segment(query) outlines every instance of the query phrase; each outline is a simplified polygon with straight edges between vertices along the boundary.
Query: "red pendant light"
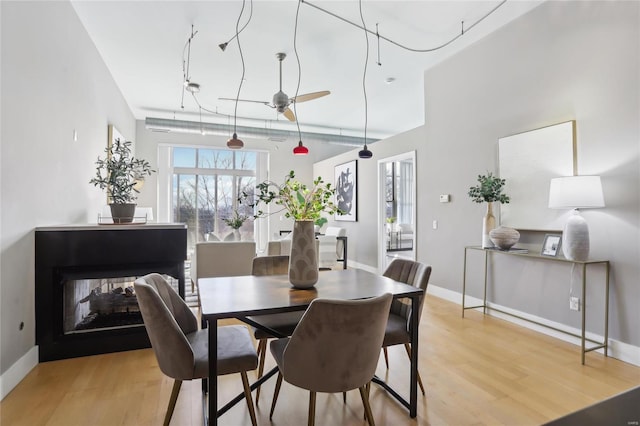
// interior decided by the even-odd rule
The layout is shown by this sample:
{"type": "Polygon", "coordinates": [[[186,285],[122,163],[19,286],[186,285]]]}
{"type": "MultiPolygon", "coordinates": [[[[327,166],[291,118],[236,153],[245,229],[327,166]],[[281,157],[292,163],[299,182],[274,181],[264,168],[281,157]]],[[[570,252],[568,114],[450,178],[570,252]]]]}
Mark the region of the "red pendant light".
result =
{"type": "Polygon", "coordinates": [[[308,148],[304,146],[301,140],[300,139],[298,146],[296,146],[293,150],[293,154],[296,155],[307,155],[309,152],[308,148]]]}
{"type": "Polygon", "coordinates": [[[239,149],[243,148],[244,144],[242,140],[238,139],[237,135],[234,131],[232,138],[227,141],[227,146],[231,149],[239,149]]]}

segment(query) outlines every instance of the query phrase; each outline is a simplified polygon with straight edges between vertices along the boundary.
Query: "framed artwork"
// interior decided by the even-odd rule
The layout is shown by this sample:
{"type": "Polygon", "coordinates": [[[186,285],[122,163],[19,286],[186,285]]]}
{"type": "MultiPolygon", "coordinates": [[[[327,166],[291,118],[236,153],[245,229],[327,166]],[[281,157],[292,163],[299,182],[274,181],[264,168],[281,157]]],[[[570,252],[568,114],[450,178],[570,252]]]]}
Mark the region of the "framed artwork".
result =
{"type": "Polygon", "coordinates": [[[340,221],[357,221],[357,159],[340,165],[335,166],[335,186],[336,190],[335,199],[336,206],[345,213],[342,215],[335,214],[335,220],[340,221]]]}
{"type": "Polygon", "coordinates": [[[554,257],[557,256],[561,243],[561,235],[555,234],[546,234],[544,240],[542,247],[541,255],[554,257]]]}

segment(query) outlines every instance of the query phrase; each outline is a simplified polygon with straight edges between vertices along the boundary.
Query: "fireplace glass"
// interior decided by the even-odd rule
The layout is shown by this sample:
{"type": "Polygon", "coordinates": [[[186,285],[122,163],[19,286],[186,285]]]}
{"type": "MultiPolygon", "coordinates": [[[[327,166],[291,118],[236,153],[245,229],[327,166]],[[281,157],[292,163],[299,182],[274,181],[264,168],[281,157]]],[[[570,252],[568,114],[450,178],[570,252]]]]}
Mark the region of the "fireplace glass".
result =
{"type": "MultiPolygon", "coordinates": [[[[143,321],[136,298],[133,284],[137,277],[133,276],[126,277],[96,278],[63,279],[63,296],[64,334],[84,333],[94,331],[143,326],[143,321]]],[[[178,280],[170,276],[162,275],[177,291],[178,285],[178,280]]]]}

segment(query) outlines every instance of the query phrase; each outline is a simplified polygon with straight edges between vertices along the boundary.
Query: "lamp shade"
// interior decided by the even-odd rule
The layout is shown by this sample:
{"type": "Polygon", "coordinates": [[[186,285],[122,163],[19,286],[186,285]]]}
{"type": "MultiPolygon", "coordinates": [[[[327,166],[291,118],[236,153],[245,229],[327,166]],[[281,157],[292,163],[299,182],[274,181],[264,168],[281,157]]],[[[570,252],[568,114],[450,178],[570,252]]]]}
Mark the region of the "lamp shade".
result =
{"type": "Polygon", "coordinates": [[[551,179],[549,193],[549,202],[548,207],[554,209],[596,208],[600,208],[605,206],[600,176],[570,176],[551,179]]]}

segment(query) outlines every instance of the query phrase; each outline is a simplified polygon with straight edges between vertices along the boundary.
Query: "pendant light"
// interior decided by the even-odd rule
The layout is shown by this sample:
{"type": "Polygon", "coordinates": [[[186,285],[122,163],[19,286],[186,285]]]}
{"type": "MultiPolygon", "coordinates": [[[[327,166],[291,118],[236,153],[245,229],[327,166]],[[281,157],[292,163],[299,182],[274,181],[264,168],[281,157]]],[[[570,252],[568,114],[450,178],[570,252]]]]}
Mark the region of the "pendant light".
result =
{"type": "Polygon", "coordinates": [[[364,96],[365,106],[365,115],[364,138],[364,146],[362,150],[358,152],[358,157],[362,159],[368,159],[372,158],[373,154],[368,148],[366,143],[367,139],[368,104],[367,100],[366,85],[365,86],[366,79],[367,67],[369,55],[368,30],[367,32],[362,12],[362,0],[359,0],[359,10],[362,23],[364,30],[366,42],[366,51],[364,68],[363,77],[362,83],[364,96]]]}
{"type": "Polygon", "coordinates": [[[242,64],[242,74],[235,102],[234,115],[234,130],[232,138],[227,141],[228,148],[233,149],[239,149],[243,148],[244,144],[242,140],[237,137],[236,129],[237,115],[237,108],[241,90],[242,86],[245,76],[245,65],[241,46],[239,36],[239,26],[240,20],[244,11],[245,5],[246,0],[243,0],[242,7],[236,23],[236,32],[235,36],[238,46],[241,60],[242,64]]]}
{"type": "MultiPolygon", "coordinates": [[[[293,45],[297,63],[298,67],[298,78],[296,90],[294,99],[297,99],[300,85],[301,77],[301,65],[297,49],[297,35],[299,12],[300,8],[301,0],[299,0],[298,5],[296,10],[294,30],[294,36],[293,45]]],[[[293,102],[293,106],[296,124],[299,137],[299,142],[297,146],[293,150],[293,155],[308,155],[309,151],[308,148],[303,145],[301,138],[301,134],[299,122],[299,118],[297,110],[297,102],[293,102]]]]}

